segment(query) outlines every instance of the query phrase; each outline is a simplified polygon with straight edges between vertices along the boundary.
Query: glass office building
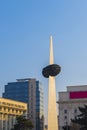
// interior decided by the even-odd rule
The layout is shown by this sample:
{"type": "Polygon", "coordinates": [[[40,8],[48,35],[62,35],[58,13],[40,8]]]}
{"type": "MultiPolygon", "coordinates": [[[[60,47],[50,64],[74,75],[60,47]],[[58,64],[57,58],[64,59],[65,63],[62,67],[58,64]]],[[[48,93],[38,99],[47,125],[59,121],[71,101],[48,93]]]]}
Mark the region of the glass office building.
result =
{"type": "Polygon", "coordinates": [[[12,99],[17,101],[21,101],[27,103],[28,103],[28,116],[32,121],[34,125],[34,129],[32,130],[43,130],[44,128],[44,102],[42,101],[44,101],[43,97],[44,99],[43,90],[42,84],[41,82],[36,80],[37,79],[32,79],[26,78],[28,79],[18,79],[17,82],[11,82],[6,85],[5,86],[5,92],[3,93],[3,97],[5,98],[12,99]]]}

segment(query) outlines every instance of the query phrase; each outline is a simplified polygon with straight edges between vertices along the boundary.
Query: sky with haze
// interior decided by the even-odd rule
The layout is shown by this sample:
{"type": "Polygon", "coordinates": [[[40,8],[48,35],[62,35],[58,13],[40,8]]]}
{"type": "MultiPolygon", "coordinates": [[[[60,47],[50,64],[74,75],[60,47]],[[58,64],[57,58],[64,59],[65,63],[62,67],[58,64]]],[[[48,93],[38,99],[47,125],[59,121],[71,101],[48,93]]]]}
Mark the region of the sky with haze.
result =
{"type": "MultiPolygon", "coordinates": [[[[35,78],[43,83],[44,89],[44,93],[47,95],[48,82],[48,80],[43,77],[42,74],[42,68],[47,65],[49,64],[49,55],[50,35],[52,35],[53,39],[53,43],[55,63],[60,65],[61,67],[61,72],[56,78],[56,88],[57,92],[66,90],[66,86],[77,85],[87,85],[87,0],[1,0],[0,3],[0,96],[2,96],[2,92],[4,91],[4,85],[5,85],[9,82],[15,82],[17,78],[18,79],[23,78],[35,78]]],[[[45,100],[47,100],[47,96],[46,96],[45,97],[45,100]]]]}

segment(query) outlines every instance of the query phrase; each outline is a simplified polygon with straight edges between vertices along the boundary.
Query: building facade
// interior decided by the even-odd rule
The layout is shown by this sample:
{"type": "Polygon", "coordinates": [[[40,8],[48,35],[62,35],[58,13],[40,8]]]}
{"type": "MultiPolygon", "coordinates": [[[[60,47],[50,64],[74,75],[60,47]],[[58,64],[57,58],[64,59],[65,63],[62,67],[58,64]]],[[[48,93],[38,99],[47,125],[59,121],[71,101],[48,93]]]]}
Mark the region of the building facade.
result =
{"type": "Polygon", "coordinates": [[[85,103],[87,106],[87,85],[82,85],[84,86],[69,86],[67,87],[67,91],[65,92],[59,92],[58,108],[59,114],[59,130],[63,130],[63,128],[61,127],[66,126],[70,126],[72,125],[71,120],[72,119],[74,119],[76,115],[79,115],[80,113],[78,107],[84,107],[85,103]]]}
{"type": "Polygon", "coordinates": [[[16,121],[16,116],[25,115],[27,115],[27,104],[25,103],[16,101],[3,98],[0,98],[0,130],[11,130],[11,127],[12,129],[16,121]]]}
{"type": "Polygon", "coordinates": [[[28,79],[18,79],[17,82],[13,82],[9,83],[6,85],[5,86],[5,92],[3,93],[3,97],[6,98],[12,99],[14,100],[21,101],[27,103],[28,103],[28,116],[33,123],[34,124],[34,128],[32,129],[37,130],[43,130],[44,128],[44,106],[43,99],[44,101],[43,96],[43,89],[42,85],[40,81],[36,81],[36,79],[32,79],[26,78],[28,79]]]}

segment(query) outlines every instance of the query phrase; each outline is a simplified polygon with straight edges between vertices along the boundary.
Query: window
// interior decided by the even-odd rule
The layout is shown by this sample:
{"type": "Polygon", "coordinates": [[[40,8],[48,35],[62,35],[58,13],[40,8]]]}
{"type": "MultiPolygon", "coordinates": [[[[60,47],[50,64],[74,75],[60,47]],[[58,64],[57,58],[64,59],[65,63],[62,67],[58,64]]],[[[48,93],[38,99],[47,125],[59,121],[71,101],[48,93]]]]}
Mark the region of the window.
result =
{"type": "Polygon", "coordinates": [[[67,119],[67,116],[65,116],[64,119],[67,119]]]}
{"type": "Polygon", "coordinates": [[[10,112],[10,108],[8,108],[8,112],[10,112]]]}
{"type": "Polygon", "coordinates": [[[16,110],[16,113],[18,113],[18,110],[16,110]]]}
{"type": "Polygon", "coordinates": [[[77,113],[77,109],[76,110],[75,108],[74,113],[77,113]]]}
{"type": "Polygon", "coordinates": [[[64,113],[67,113],[67,110],[65,108],[64,113]]]}
{"type": "Polygon", "coordinates": [[[0,112],[2,109],[2,107],[0,107],[0,112]]]}
{"type": "Polygon", "coordinates": [[[4,111],[6,111],[6,108],[4,108],[4,111]]]}

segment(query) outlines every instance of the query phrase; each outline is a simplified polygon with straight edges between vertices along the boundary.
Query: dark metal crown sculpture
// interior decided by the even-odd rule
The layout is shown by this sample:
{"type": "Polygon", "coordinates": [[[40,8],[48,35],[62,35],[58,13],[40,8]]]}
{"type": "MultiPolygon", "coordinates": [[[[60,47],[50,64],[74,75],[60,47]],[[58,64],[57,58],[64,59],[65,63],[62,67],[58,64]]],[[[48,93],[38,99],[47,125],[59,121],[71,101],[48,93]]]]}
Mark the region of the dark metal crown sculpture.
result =
{"type": "Polygon", "coordinates": [[[44,77],[49,78],[49,76],[55,76],[59,74],[61,70],[61,67],[59,65],[55,64],[50,64],[52,65],[49,65],[44,68],[43,67],[42,73],[44,77]]]}

